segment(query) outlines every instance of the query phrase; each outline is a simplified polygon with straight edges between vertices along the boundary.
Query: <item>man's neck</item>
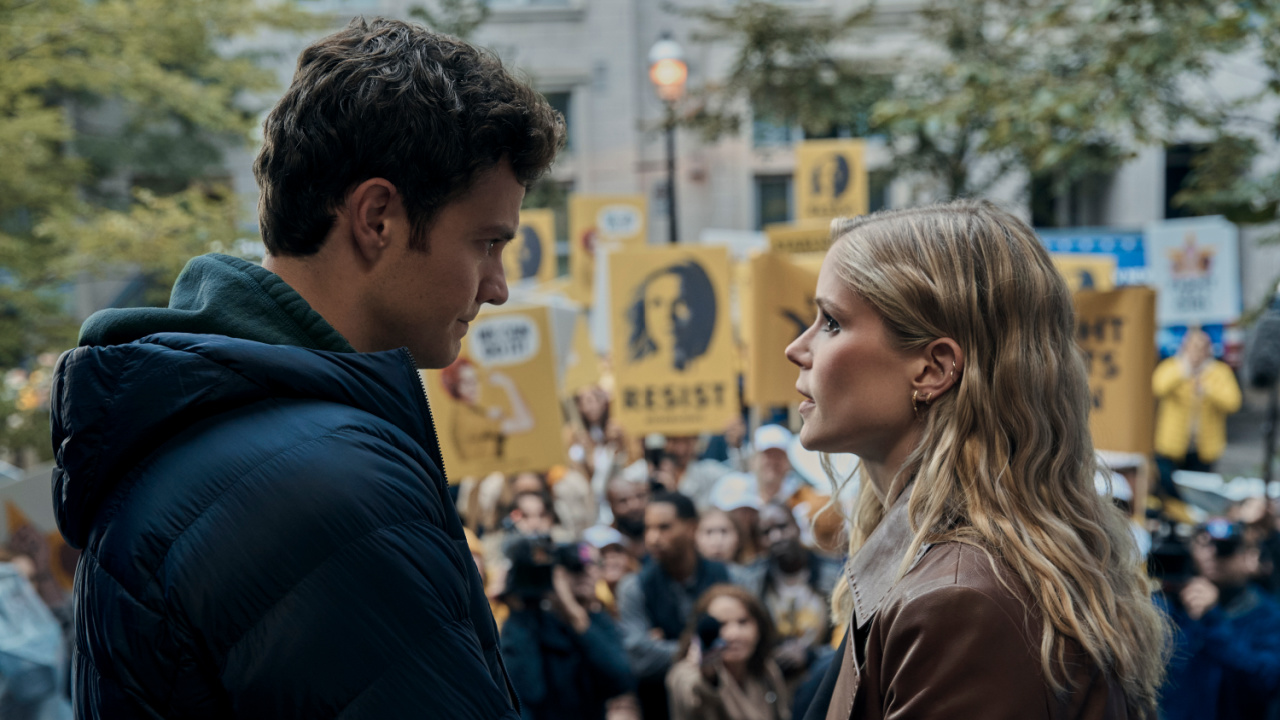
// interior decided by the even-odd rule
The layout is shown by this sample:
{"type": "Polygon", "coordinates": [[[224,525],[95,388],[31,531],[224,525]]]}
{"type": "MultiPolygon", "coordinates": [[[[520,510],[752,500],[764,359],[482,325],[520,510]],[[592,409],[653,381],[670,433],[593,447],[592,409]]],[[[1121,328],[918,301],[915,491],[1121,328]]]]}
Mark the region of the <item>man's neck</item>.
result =
{"type": "Polygon", "coordinates": [[[696,553],[689,553],[679,558],[669,565],[663,565],[662,569],[673,579],[678,582],[685,583],[695,575],[697,567],[697,557],[696,553]]]}
{"type": "Polygon", "coordinates": [[[267,255],[261,265],[282,279],[359,352],[368,352],[371,348],[359,316],[360,304],[357,300],[359,279],[338,268],[354,267],[354,263],[340,262],[341,258],[328,257],[340,252],[340,243],[326,242],[315,255],[302,257],[267,255]]]}
{"type": "Polygon", "coordinates": [[[793,575],[798,573],[807,568],[807,558],[802,554],[798,553],[794,556],[786,555],[777,558],[776,562],[776,566],[779,572],[788,575],[793,575]]]}

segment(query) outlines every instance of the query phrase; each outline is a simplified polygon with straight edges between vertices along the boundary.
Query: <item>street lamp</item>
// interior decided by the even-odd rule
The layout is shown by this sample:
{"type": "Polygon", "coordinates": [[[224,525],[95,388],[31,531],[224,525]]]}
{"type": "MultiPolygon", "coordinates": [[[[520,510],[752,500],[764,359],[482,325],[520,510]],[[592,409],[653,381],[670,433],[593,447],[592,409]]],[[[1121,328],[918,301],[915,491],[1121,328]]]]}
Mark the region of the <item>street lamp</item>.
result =
{"type": "Polygon", "coordinates": [[[676,122],[675,103],[682,96],[688,76],[688,67],[685,61],[682,47],[665,32],[649,51],[649,76],[659,97],[666,105],[666,115],[664,123],[666,137],[667,199],[669,222],[669,243],[674,244],[678,242],[675,185],[675,136],[676,122]]]}

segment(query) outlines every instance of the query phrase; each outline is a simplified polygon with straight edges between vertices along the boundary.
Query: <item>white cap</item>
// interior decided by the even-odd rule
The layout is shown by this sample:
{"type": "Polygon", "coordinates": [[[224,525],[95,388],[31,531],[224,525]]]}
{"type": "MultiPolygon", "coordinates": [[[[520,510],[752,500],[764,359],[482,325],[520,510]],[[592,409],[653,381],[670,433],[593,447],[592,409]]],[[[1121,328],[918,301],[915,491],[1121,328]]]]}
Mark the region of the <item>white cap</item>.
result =
{"type": "Polygon", "coordinates": [[[1110,496],[1116,500],[1127,502],[1133,502],[1133,493],[1126,479],[1118,473],[1107,470],[1098,470],[1095,474],[1094,480],[1097,493],[1102,496],[1108,496],[1108,476],[1110,476],[1110,496]]]}
{"type": "Polygon", "coordinates": [[[775,424],[769,424],[758,427],[753,436],[753,444],[757,452],[761,452],[771,449],[787,449],[793,440],[793,434],[783,426],[775,424]]]}
{"type": "Polygon", "coordinates": [[[596,525],[583,530],[583,539],[592,546],[598,549],[602,549],[614,545],[626,546],[626,541],[623,535],[615,528],[605,525],[596,525]]]}
{"type": "Polygon", "coordinates": [[[1143,467],[1146,462],[1146,457],[1140,453],[1136,453],[1101,450],[1096,450],[1096,454],[1100,463],[1106,467],[1114,470],[1118,470],[1143,467]]]}
{"type": "Polygon", "coordinates": [[[732,472],[723,476],[714,483],[709,495],[709,501],[711,505],[726,512],[741,508],[759,509],[761,505],[759,495],[758,482],[754,476],[746,473],[732,472]]]}

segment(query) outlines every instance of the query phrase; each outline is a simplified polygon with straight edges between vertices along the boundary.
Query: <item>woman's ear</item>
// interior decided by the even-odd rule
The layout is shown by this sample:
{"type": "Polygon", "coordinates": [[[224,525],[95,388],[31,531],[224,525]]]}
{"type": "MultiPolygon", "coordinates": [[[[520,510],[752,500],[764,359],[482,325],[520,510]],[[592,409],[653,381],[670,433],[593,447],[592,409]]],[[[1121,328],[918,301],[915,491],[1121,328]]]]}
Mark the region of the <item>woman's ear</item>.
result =
{"type": "Polygon", "coordinates": [[[926,404],[936,399],[956,385],[959,381],[964,368],[964,354],[958,343],[950,338],[940,338],[930,343],[921,350],[922,368],[913,381],[913,389],[920,401],[926,404]]]}

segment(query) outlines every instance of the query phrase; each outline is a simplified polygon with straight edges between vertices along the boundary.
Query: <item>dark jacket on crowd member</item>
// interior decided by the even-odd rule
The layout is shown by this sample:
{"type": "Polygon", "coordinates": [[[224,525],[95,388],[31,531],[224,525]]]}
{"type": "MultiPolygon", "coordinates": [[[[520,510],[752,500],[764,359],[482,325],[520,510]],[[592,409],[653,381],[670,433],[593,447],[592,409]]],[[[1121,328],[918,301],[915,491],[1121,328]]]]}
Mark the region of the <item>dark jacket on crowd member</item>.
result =
{"type": "Polygon", "coordinates": [[[77,571],[73,681],[78,718],[389,718],[394,717],[517,718],[516,701],[499,654],[497,631],[458,517],[449,496],[434,427],[414,362],[406,350],[359,354],[282,279],[261,267],[223,255],[195,258],[178,279],[169,308],[103,311],[86,322],[79,347],[60,358],[52,391],[55,508],[59,527],[72,546],[85,549],[77,571]]]}
{"type": "Polygon", "coordinates": [[[1044,675],[1040,661],[1041,620],[1024,584],[1012,570],[998,560],[994,568],[986,551],[967,544],[945,543],[928,546],[902,578],[894,582],[912,535],[907,510],[909,491],[904,491],[849,564],[854,603],[852,644],[847,633],[807,713],[806,720],[905,718],[924,720],[937,718],[1122,720],[1130,716],[1118,677],[1095,667],[1078,643],[1067,643],[1070,692],[1057,694],[1044,675]],[[831,708],[833,696],[839,698],[846,687],[852,687],[852,704],[831,708]],[[851,672],[840,689],[836,688],[847,653],[851,672]]]}
{"type": "Polygon", "coordinates": [[[1161,716],[1166,720],[1236,720],[1273,717],[1280,683],[1280,604],[1248,585],[1237,595],[1211,609],[1198,620],[1192,620],[1177,600],[1170,602],[1161,595],[1158,599],[1176,626],[1174,649],[1161,697],[1161,716]]]}
{"type": "Polygon", "coordinates": [[[677,581],[667,574],[654,559],[649,558],[639,572],[623,578],[618,587],[618,606],[623,640],[638,686],[638,695],[646,720],[661,720],[667,717],[667,696],[665,679],[678,651],[679,638],[688,622],[698,598],[712,585],[731,581],[725,564],[698,556],[695,574],[685,582],[677,581]],[[660,629],[662,636],[659,640],[650,635],[652,629],[660,629]]]}
{"type": "Polygon", "coordinates": [[[501,636],[504,659],[523,706],[522,717],[526,720],[559,720],[565,718],[588,720],[605,720],[608,699],[633,691],[635,685],[617,626],[605,613],[590,613],[591,624],[581,636],[554,614],[535,608],[513,611],[503,626],[501,636]]]}
{"type": "MultiPolygon", "coordinates": [[[[824,557],[809,550],[808,555],[808,584],[815,592],[829,597],[841,578],[843,566],[839,561],[824,557]]],[[[742,586],[758,597],[763,598],[770,588],[772,581],[770,571],[770,561],[766,556],[744,566],[730,566],[730,573],[735,583],[742,586]]]]}

